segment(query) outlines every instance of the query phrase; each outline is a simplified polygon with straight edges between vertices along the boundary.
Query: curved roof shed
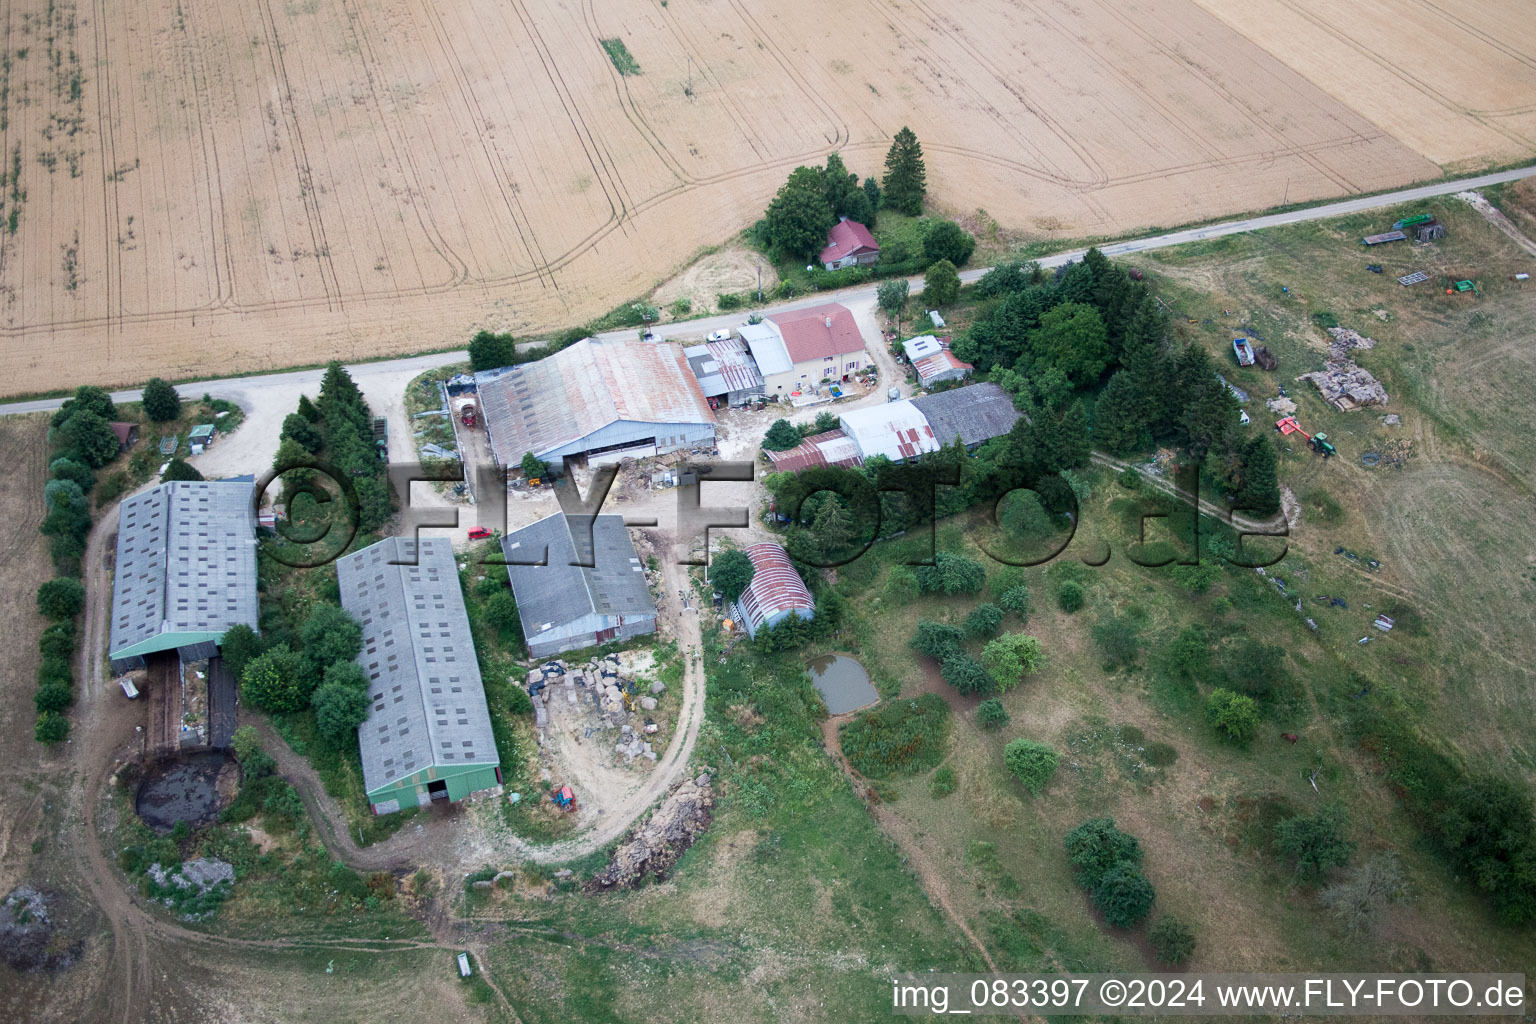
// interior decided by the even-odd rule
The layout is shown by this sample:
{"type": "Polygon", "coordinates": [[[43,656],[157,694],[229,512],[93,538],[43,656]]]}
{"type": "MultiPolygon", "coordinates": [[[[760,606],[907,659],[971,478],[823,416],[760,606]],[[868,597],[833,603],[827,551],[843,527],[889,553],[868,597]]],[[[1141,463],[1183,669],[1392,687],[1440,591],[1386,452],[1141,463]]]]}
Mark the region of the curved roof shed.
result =
{"type": "Polygon", "coordinates": [[[814,600],[784,548],[778,544],[765,542],[752,545],[745,550],[754,567],[754,577],[735,603],[738,617],[750,637],[755,635],[759,628],[776,625],[792,614],[811,620],[815,614],[814,600]]]}

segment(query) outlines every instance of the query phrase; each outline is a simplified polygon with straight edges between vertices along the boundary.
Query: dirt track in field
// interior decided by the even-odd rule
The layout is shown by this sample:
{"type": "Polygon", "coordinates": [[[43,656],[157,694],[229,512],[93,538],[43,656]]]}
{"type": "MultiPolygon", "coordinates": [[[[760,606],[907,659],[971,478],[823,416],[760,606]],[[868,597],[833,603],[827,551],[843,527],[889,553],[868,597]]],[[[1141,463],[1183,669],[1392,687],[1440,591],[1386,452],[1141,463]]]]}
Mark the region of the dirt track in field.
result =
{"type": "Polygon", "coordinates": [[[0,69],[0,379],[11,394],[92,381],[115,384],[419,350],[460,341],[481,326],[525,332],[585,320],[672,277],[700,246],[721,241],[753,222],[790,167],[839,150],[859,174],[878,174],[892,132],[909,123],[926,144],[933,200],[953,214],[987,213],[1024,234],[1079,238],[1384,187],[1440,174],[1436,161],[1482,162],[1532,154],[1527,109],[1503,106],[1507,94],[1536,86],[1527,29],[1493,35],[1491,24],[1519,21],[1514,0],[1482,5],[1474,18],[1419,2],[1407,21],[1377,3],[1350,17],[1374,55],[1333,76],[1286,49],[1311,36],[1267,29],[1330,8],[1327,0],[1277,0],[1271,21],[1205,11],[1195,0],[1062,5],[1006,0],[859,0],[838,6],[791,0],[764,9],[740,0],[580,0],[379,0],[230,2],[18,0],[3,15],[6,55],[0,69]],[[1399,43],[1444,25],[1459,59],[1419,61],[1399,43]],[[598,42],[622,38],[642,73],[622,77],[598,42]],[[1421,106],[1435,130],[1413,132],[1421,106]],[[1487,83],[1491,113],[1472,104],[1487,83]]]}

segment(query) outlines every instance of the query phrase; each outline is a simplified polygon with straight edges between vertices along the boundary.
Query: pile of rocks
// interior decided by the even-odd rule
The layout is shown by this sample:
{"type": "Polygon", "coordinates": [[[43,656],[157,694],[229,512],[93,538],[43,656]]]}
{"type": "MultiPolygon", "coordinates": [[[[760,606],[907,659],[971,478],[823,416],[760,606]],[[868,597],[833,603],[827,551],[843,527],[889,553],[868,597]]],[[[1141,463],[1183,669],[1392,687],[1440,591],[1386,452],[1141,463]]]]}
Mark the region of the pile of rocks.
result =
{"type": "Polygon", "coordinates": [[[540,732],[540,744],[545,743],[550,704],[563,698],[569,709],[574,712],[584,703],[590,704],[597,720],[594,724],[600,729],[618,728],[619,736],[615,744],[616,752],[630,761],[637,757],[644,757],[654,762],[658,756],[639,731],[654,732],[656,727],[647,721],[638,727],[631,720],[631,711],[648,712],[658,709],[658,697],[667,689],[660,681],[650,684],[649,695],[635,696],[639,684],[623,677],[619,655],[610,654],[601,658],[590,659],[584,665],[574,666],[558,659],[545,663],[527,675],[527,686],[534,703],[535,723],[540,732]],[[632,703],[626,704],[626,693],[632,703]]]}
{"type": "Polygon", "coordinates": [[[682,783],[666,798],[651,818],[618,847],[610,864],[595,875],[587,887],[589,891],[638,886],[647,875],[662,878],[677,860],[708,827],[711,821],[714,797],[709,774],[705,773],[682,783]]]}
{"type": "Polygon", "coordinates": [[[1350,352],[1355,348],[1370,349],[1376,345],[1376,341],[1348,328],[1337,327],[1327,329],[1332,339],[1324,370],[1300,375],[1296,380],[1313,382],[1324,399],[1341,411],[1350,411],[1368,405],[1386,405],[1389,399],[1384,387],[1370,372],[1359,366],[1350,357],[1350,352]]]}
{"type": "Polygon", "coordinates": [[[84,947],[83,940],[62,934],[61,923],[53,905],[54,899],[34,887],[24,884],[12,890],[0,904],[0,962],[13,970],[25,972],[54,972],[70,967],[79,959],[84,947]]]}

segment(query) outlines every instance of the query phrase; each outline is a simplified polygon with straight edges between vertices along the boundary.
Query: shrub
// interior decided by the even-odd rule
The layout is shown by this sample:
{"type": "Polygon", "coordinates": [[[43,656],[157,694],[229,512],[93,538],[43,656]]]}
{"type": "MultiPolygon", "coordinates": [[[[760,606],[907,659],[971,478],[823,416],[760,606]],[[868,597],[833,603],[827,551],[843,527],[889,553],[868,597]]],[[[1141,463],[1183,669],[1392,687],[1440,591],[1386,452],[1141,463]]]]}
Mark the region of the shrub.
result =
{"type": "Polygon", "coordinates": [[[1107,615],[1093,626],[1092,635],[1105,656],[1107,667],[1130,666],[1134,664],[1138,656],[1142,643],[1139,629],[1129,615],[1107,615]]]}
{"type": "Polygon", "coordinates": [[[1490,895],[1501,918],[1512,925],[1536,920],[1536,826],[1530,794],[1519,782],[1485,773],[1461,782],[1449,794],[1448,805],[1436,822],[1439,839],[1452,859],[1475,879],[1478,887],[1490,895]]]}
{"type": "Polygon", "coordinates": [[[922,243],[924,259],[931,265],[941,260],[946,260],[956,267],[964,266],[974,252],[976,241],[955,222],[950,220],[938,220],[929,224],[923,235],[922,243]]]}
{"type": "Polygon", "coordinates": [[[91,411],[82,411],[70,416],[59,430],[61,440],[70,460],[80,462],[94,469],[104,466],[115,458],[119,452],[119,443],[106,418],[91,411]]]}
{"type": "MultiPolygon", "coordinates": [[[[314,691],[311,700],[315,713],[317,730],[333,745],[348,747],[357,729],[368,717],[370,701],[366,686],[366,677],[362,681],[365,685],[360,687],[340,678],[333,678],[328,672],[327,681],[314,691]]],[[[353,661],[344,664],[361,670],[353,661]]]]}
{"type": "Polygon", "coordinates": [[[313,672],[319,674],[332,664],[353,661],[362,650],[363,636],[361,624],[337,604],[320,603],[315,605],[300,627],[299,634],[304,654],[313,672]]]}
{"type": "Polygon", "coordinates": [[[905,565],[894,565],[889,569],[885,588],[886,597],[902,602],[909,601],[917,596],[919,591],[916,575],[912,567],[905,565]]]}
{"type": "Polygon", "coordinates": [[[990,637],[995,635],[1002,622],[1004,612],[996,604],[983,603],[978,605],[968,614],[965,625],[965,632],[976,637],[990,637]]]}
{"type": "Polygon", "coordinates": [[[46,656],[40,661],[37,672],[37,680],[40,686],[55,682],[72,685],[73,681],[72,668],[68,658],[59,656],[46,656]]]}
{"type": "Polygon", "coordinates": [[[940,799],[952,794],[957,789],[957,779],[954,770],[947,766],[942,766],[934,771],[930,779],[930,796],[934,799],[940,799]]]}
{"type": "Polygon", "coordinates": [[[304,669],[301,658],[284,643],[278,643],[247,663],[241,678],[241,692],[243,697],[256,707],[276,713],[294,712],[303,709],[307,704],[314,680],[304,669]]]}
{"type": "Polygon", "coordinates": [[[73,619],[83,608],[85,597],[84,585],[78,580],[66,576],[45,581],[37,590],[36,601],[39,612],[52,619],[61,620],[73,619]]]}
{"type": "Polygon", "coordinates": [[[1121,862],[1112,867],[1102,875],[1092,891],[1092,897],[1108,924],[1117,928],[1130,928],[1144,920],[1151,910],[1155,900],[1155,890],[1150,882],[1136,866],[1126,862],[1121,862]]]}
{"type": "Polygon", "coordinates": [[[516,358],[516,346],[514,337],[509,333],[498,333],[482,330],[474,335],[468,346],[468,353],[472,369],[478,371],[494,369],[512,365],[516,358]]]}
{"type": "Polygon", "coordinates": [[[161,482],[180,481],[195,481],[204,479],[201,472],[180,457],[175,457],[168,462],[164,471],[160,477],[161,482]]]}
{"type": "Polygon", "coordinates": [[[920,620],[909,644],[913,649],[939,662],[943,662],[955,657],[964,655],[964,635],[957,627],[925,620],[920,620]]]}
{"type": "Polygon", "coordinates": [[[774,421],[767,432],[762,447],[772,451],[780,451],[790,449],[799,445],[802,439],[798,430],[787,420],[782,418],[774,421]]]}
{"type": "Polygon", "coordinates": [[[745,552],[737,549],[731,549],[722,552],[713,558],[709,570],[709,579],[715,589],[719,591],[726,602],[734,602],[751,582],[755,572],[751,559],[745,552]]]}
{"type": "Polygon", "coordinates": [[[1162,962],[1175,966],[1182,964],[1188,960],[1196,947],[1196,940],[1193,931],[1182,920],[1169,914],[1163,914],[1148,933],[1149,944],[1162,962]]]}
{"type": "Polygon", "coordinates": [[[1175,565],[1170,568],[1170,577],[1179,585],[1195,593],[1206,593],[1221,576],[1220,567],[1205,561],[1195,565],[1175,565]]]}
{"type": "Polygon", "coordinates": [[[942,697],[930,693],[914,698],[898,700],[866,711],[840,728],[840,740],[843,751],[853,769],[868,778],[877,779],[919,771],[935,765],[941,757],[947,732],[949,709],[942,697]]]}
{"type": "Polygon", "coordinates": [[[738,293],[716,293],[716,302],[719,310],[723,312],[739,309],[744,303],[744,297],[738,293]]]}
{"type": "Polygon", "coordinates": [[[1121,487],[1132,491],[1139,490],[1142,482],[1141,475],[1138,470],[1133,467],[1127,467],[1118,476],[1117,481],[1121,487]]]}
{"type": "Polygon", "coordinates": [[[1177,749],[1165,742],[1154,741],[1145,745],[1142,754],[1148,764],[1159,768],[1171,766],[1179,759],[1177,749]]]}
{"type": "Polygon", "coordinates": [[[73,692],[71,687],[67,684],[59,682],[50,682],[41,686],[34,694],[34,702],[36,710],[40,714],[51,712],[64,712],[73,702],[73,692]]]}
{"type": "Polygon", "coordinates": [[[263,646],[261,639],[249,625],[240,623],[230,627],[225,633],[220,643],[220,651],[225,667],[236,680],[240,679],[248,662],[261,653],[263,646]]]}
{"type": "Polygon", "coordinates": [[[50,466],[50,472],[54,479],[71,480],[78,484],[84,493],[90,491],[94,483],[94,474],[90,468],[84,464],[62,456],[53,460],[50,466]]]}
{"type": "Polygon", "coordinates": [[[66,621],[55,623],[47,627],[39,637],[39,652],[45,659],[50,658],[69,659],[75,651],[75,628],[73,622],[66,621]]]}
{"type": "Polygon", "coordinates": [[[1258,704],[1251,698],[1219,687],[1211,693],[1206,702],[1206,716],[1208,723],[1227,739],[1238,744],[1246,743],[1256,731],[1259,719],[1258,704]]]}
{"type": "Polygon", "coordinates": [[[1349,933],[1357,935],[1371,931],[1378,913],[1388,904],[1398,902],[1408,891],[1398,861],[1390,855],[1381,855],[1347,871],[1342,880],[1320,892],[1320,901],[1349,933]]]}
{"type": "Polygon", "coordinates": [[[497,632],[501,639],[508,642],[519,642],[522,636],[520,618],[514,595],[503,585],[486,602],[483,613],[485,623],[497,632]]]}
{"type": "Polygon", "coordinates": [[[47,711],[38,715],[34,729],[34,737],[37,742],[49,744],[60,742],[67,738],[69,731],[68,719],[56,711],[47,711]]]}
{"type": "Polygon", "coordinates": [[[1189,678],[1198,678],[1204,675],[1209,665],[1209,644],[1204,629],[1198,625],[1185,626],[1169,645],[1168,653],[1169,659],[1175,672],[1189,678]]]}
{"type": "Polygon", "coordinates": [[[935,565],[917,566],[915,571],[920,591],[924,593],[941,593],[947,595],[979,592],[986,583],[985,569],[980,563],[961,555],[948,552],[940,552],[935,557],[935,565]]]}
{"type": "Polygon", "coordinates": [[[510,686],[507,691],[506,710],[509,714],[518,715],[531,715],[534,711],[534,705],[532,699],[526,691],[518,686],[510,686]]]}
{"type": "Polygon", "coordinates": [[[941,667],[941,676],[961,694],[986,692],[992,688],[993,680],[982,665],[964,653],[957,653],[943,660],[941,667]]]}
{"type": "Polygon", "coordinates": [[[1088,889],[1094,889],[1104,874],[1118,864],[1126,863],[1139,870],[1143,857],[1139,843],[1135,837],[1118,829],[1111,817],[1087,819],[1066,836],[1064,842],[1070,861],[1074,867],[1079,884],[1088,889]]]}
{"type": "Polygon", "coordinates": [[[675,318],[680,318],[690,315],[692,311],[692,302],[690,298],[686,297],[681,297],[670,304],[669,309],[670,315],[675,318]]]}
{"type": "Polygon", "coordinates": [[[990,641],[982,651],[982,662],[1000,690],[1005,692],[1020,683],[1024,674],[1036,670],[1043,660],[1043,653],[1039,640],[1032,636],[1020,633],[1009,633],[990,641]]]}
{"type": "Polygon", "coordinates": [[[1285,858],[1294,862],[1296,875],[1303,880],[1315,880],[1331,868],[1345,866],[1354,852],[1355,844],[1345,839],[1342,833],[1345,823],[1345,816],[1342,808],[1337,805],[1327,805],[1311,816],[1297,816],[1281,821],[1276,825],[1274,843],[1276,850],[1285,858]]]}
{"type": "Polygon", "coordinates": [[[1029,591],[1026,585],[1018,585],[1004,592],[999,599],[998,604],[1002,609],[1015,615],[1022,620],[1027,620],[1030,606],[1029,591]]]}
{"type": "Polygon", "coordinates": [[[1004,751],[1004,762],[1009,771],[1018,778],[1033,795],[1038,795],[1050,781],[1058,767],[1059,757],[1052,747],[1046,744],[1018,737],[1008,743],[1004,751]]]}
{"type": "Polygon", "coordinates": [[[165,422],[177,420],[181,414],[181,397],[174,387],[162,378],[156,377],[146,382],[142,390],[142,408],[150,420],[157,422],[165,422]]]}
{"type": "Polygon", "coordinates": [[[1062,611],[1072,613],[1080,609],[1085,604],[1085,590],[1081,584],[1073,580],[1065,580],[1058,584],[1057,591],[1057,602],[1062,611]]]}
{"type": "Polygon", "coordinates": [[[1001,700],[993,697],[980,702],[977,706],[977,718],[982,727],[990,730],[999,728],[1009,722],[1010,717],[1001,700]]]}

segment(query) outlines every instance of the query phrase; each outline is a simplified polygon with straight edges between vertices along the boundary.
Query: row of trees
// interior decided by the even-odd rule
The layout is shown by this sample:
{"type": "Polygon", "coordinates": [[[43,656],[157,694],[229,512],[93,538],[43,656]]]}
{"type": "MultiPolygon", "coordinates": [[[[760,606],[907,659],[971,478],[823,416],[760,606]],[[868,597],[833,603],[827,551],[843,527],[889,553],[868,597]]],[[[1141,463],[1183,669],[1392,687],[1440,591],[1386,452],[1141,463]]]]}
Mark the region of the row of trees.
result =
{"type": "Polygon", "coordinates": [[[339,361],[332,360],[323,375],[318,402],[301,395],[296,412],[285,417],[274,465],[289,485],[308,477],[301,468],[321,457],[339,467],[351,481],[356,493],[358,525],[365,532],[377,531],[389,518],[392,510],[386,463],[374,443],[371,410],[348,372],[339,361]]]}
{"type": "Polygon", "coordinates": [[[926,170],[920,143],[911,129],[904,127],[895,137],[886,158],[883,183],[866,176],[861,185],[857,174],[849,171],[839,153],[829,155],[824,167],[796,167],[770,203],[761,228],[764,243],[778,258],[800,260],[815,256],[826,244],[827,231],[843,216],[873,228],[881,205],[911,216],[920,215],[926,192],[926,170]]]}
{"type": "MultiPolygon", "coordinates": [[[[955,352],[1008,390],[1031,421],[1044,421],[1066,436],[1082,438],[1081,457],[1090,443],[1116,455],[1133,454],[1160,443],[1185,448],[1210,476],[1235,496],[1238,507],[1266,516],[1280,507],[1273,443],[1265,434],[1246,439],[1240,431],[1236,399],[1218,378],[1209,353],[1198,345],[1174,346],[1167,316],[1146,286],[1092,248],[1082,260],[1049,276],[1032,263],[1012,263],[993,269],[977,284],[977,294],[990,303],[969,332],[955,342],[955,352]]],[[[1065,458],[1076,458],[1080,452],[1069,449],[1065,458]]]]}
{"type": "Polygon", "coordinates": [[[355,660],[363,645],[362,626],[338,605],[319,602],[299,626],[297,649],[287,641],[266,642],[244,623],[227,630],[221,648],[227,667],[240,681],[242,699],[257,708],[276,714],[293,714],[312,707],[319,733],[335,746],[351,749],[357,728],[367,718],[369,703],[367,674],[355,660]]]}

